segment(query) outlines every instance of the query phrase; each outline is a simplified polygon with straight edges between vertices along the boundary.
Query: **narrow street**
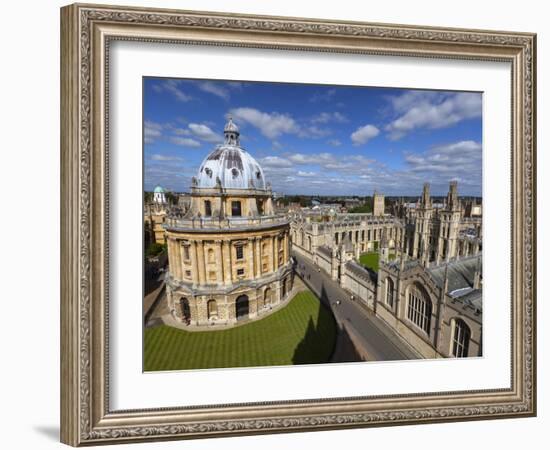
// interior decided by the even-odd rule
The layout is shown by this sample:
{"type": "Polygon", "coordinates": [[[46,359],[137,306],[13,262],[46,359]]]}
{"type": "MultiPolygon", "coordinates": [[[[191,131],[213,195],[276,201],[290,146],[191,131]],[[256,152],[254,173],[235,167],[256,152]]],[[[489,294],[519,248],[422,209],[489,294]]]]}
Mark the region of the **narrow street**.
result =
{"type": "Polygon", "coordinates": [[[359,299],[352,300],[350,295],[326,274],[306,258],[295,253],[293,255],[297,262],[297,272],[308,286],[333,313],[338,323],[353,329],[355,335],[361,340],[361,344],[369,356],[368,360],[402,360],[419,358],[395,332],[372,313],[358,304],[359,299]]]}

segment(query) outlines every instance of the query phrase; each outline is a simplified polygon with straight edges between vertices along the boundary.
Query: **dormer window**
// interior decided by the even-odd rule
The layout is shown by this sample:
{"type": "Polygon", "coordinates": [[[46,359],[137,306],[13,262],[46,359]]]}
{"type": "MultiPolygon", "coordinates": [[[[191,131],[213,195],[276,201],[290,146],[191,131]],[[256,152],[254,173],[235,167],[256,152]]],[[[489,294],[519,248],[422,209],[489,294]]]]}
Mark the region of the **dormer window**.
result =
{"type": "Polygon", "coordinates": [[[256,177],[259,181],[261,178],[261,173],[258,169],[258,171],[256,171],[256,177]]]}
{"type": "Polygon", "coordinates": [[[231,172],[233,177],[233,178],[237,178],[239,174],[239,170],[236,168],[232,168],[231,172]]]}
{"type": "Polygon", "coordinates": [[[212,174],[213,174],[212,170],[210,168],[206,168],[205,171],[206,174],[211,178],[212,178],[212,174]]]}

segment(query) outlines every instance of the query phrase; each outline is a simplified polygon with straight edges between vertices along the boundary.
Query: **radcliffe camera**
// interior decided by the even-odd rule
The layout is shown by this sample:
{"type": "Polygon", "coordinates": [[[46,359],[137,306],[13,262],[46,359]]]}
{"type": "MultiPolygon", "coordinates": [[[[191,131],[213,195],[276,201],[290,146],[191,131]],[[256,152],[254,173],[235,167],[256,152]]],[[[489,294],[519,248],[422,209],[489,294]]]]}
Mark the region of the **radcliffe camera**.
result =
{"type": "Polygon", "coordinates": [[[144,154],[143,227],[143,245],[143,370],[156,371],[355,362],[362,364],[382,361],[482,357],[483,312],[482,94],[477,92],[437,91],[388,88],[145,77],[143,81],[143,150],[144,154]]]}

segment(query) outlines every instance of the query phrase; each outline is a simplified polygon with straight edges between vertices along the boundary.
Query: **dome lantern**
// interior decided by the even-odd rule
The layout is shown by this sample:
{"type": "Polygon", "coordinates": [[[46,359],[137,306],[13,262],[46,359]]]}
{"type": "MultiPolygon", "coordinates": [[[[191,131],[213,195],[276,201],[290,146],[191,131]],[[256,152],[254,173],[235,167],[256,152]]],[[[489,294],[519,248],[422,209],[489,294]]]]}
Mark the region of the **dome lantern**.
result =
{"type": "Polygon", "coordinates": [[[240,145],[239,138],[240,133],[238,127],[234,123],[230,115],[228,123],[224,126],[224,141],[225,145],[236,146],[238,147],[240,145]]]}

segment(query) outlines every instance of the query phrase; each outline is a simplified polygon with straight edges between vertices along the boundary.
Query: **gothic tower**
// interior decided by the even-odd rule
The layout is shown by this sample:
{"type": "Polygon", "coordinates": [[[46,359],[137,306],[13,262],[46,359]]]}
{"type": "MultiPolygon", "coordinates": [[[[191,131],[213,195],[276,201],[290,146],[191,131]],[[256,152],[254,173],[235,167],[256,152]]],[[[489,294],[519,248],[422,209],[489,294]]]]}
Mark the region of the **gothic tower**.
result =
{"type": "Polygon", "coordinates": [[[457,254],[457,242],[459,231],[459,226],[461,215],[461,206],[458,197],[457,182],[451,180],[447,196],[445,209],[439,212],[439,227],[438,240],[436,252],[436,263],[439,264],[442,260],[447,262],[457,254]]]}
{"type": "Polygon", "coordinates": [[[422,264],[427,265],[430,259],[430,238],[433,215],[433,208],[430,193],[430,187],[429,183],[424,183],[422,195],[417,209],[413,241],[412,257],[421,260],[422,264]]]}

